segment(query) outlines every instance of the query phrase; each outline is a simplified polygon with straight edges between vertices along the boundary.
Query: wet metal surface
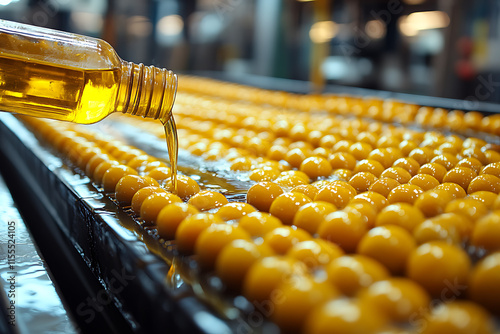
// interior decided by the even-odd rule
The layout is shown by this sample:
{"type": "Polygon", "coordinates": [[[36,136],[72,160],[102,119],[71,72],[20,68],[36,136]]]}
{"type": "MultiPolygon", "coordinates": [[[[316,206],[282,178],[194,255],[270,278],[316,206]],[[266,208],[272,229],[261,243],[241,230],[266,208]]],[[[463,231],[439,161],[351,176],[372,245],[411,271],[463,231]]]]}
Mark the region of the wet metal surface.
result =
{"type": "Polygon", "coordinates": [[[74,324],[68,316],[67,312],[45,267],[45,262],[41,257],[25,224],[17,209],[8,189],[0,176],[0,285],[7,298],[5,306],[8,310],[8,323],[20,333],[77,333],[74,324]]]}

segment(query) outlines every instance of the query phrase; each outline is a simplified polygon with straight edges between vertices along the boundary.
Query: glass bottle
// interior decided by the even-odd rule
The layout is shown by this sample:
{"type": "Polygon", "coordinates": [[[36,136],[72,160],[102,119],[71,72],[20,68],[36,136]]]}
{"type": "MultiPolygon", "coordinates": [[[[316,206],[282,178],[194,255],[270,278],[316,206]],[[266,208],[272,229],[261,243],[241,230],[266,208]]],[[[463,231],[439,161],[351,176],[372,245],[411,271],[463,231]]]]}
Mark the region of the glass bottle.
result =
{"type": "Polygon", "coordinates": [[[112,47],[105,41],[88,37],[4,20],[0,20],[0,110],[27,115],[63,120],[86,124],[100,121],[112,112],[118,112],[157,119],[165,123],[170,117],[177,87],[177,76],[169,70],[124,61],[120,59],[112,47]]]}

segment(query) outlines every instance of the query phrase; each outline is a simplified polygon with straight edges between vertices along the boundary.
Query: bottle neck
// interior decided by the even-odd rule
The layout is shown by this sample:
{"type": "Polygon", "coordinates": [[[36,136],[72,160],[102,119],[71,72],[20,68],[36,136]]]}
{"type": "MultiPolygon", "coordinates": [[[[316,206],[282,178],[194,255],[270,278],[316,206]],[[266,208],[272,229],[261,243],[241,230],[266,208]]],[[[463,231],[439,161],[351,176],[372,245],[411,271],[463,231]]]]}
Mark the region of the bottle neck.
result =
{"type": "Polygon", "coordinates": [[[171,71],[151,66],[145,66],[141,63],[137,64],[130,62],[122,61],[122,65],[121,78],[119,86],[116,110],[123,113],[166,121],[171,115],[171,111],[174,103],[177,87],[177,76],[171,71]]]}

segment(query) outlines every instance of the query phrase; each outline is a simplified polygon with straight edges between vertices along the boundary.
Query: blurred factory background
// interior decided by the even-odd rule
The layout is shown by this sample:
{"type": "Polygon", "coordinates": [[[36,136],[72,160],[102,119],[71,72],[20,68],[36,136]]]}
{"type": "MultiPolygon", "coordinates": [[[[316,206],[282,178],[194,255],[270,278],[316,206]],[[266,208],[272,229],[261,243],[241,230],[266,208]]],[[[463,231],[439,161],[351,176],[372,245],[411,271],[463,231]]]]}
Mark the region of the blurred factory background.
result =
{"type": "Polygon", "coordinates": [[[180,73],[199,73],[204,70],[235,75],[256,75],[301,80],[312,80],[320,86],[322,82],[374,89],[462,99],[473,101],[500,101],[500,1],[490,0],[467,1],[461,0],[193,0],[0,0],[0,18],[8,19],[103,38],[112,44],[123,59],[166,67],[180,73]]]}

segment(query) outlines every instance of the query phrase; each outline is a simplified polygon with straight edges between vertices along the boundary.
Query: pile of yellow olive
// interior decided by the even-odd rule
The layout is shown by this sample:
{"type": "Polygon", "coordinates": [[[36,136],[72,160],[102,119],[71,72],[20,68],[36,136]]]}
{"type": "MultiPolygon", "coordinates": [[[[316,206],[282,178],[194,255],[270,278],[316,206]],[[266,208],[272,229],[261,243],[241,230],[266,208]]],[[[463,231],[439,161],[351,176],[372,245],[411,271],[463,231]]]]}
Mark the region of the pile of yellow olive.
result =
{"type": "MultiPolygon", "coordinates": [[[[188,176],[178,175],[177,193],[173,190],[170,167],[143,151],[80,126],[24,118],[34,130],[124,207],[130,206],[138,219],[156,227],[160,238],[174,241],[180,254],[193,255],[203,270],[215,271],[230,293],[242,294],[286,333],[495,333],[494,319],[500,311],[500,146],[488,141],[500,132],[500,117],[485,117],[476,112],[451,111],[371,98],[314,95],[306,96],[264,90],[194,77],[181,77],[174,113],[178,128],[179,148],[193,155],[226,166],[230,172],[248,177],[249,188],[244,202],[229,202],[223,194],[200,185],[188,176]]],[[[124,116],[120,121],[133,123],[137,128],[164,137],[163,128],[152,127],[150,121],[124,116]]]]}

